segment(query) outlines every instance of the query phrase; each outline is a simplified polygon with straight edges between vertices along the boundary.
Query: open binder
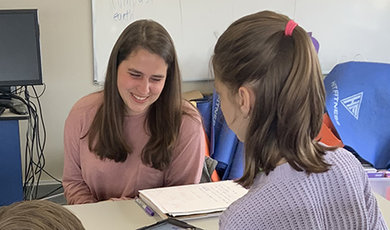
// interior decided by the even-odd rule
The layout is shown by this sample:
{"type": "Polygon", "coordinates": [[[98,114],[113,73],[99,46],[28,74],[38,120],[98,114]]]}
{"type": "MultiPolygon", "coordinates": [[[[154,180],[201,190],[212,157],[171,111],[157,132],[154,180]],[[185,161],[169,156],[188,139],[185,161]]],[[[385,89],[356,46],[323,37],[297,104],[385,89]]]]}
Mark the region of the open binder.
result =
{"type": "Polygon", "coordinates": [[[247,189],[231,180],[224,180],[226,181],[213,182],[197,184],[177,186],[140,190],[139,195],[143,202],[150,207],[164,219],[168,217],[173,217],[181,219],[190,219],[199,218],[211,215],[218,215],[228,207],[232,203],[247,193],[247,189]]]}

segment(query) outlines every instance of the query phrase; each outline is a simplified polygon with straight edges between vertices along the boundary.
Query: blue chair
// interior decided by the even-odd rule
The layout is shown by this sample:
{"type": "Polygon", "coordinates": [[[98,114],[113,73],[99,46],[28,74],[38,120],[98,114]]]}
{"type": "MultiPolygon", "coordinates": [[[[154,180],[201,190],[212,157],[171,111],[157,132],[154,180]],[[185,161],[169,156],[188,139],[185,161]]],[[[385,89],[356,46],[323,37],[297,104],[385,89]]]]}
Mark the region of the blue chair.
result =
{"type": "Polygon", "coordinates": [[[327,95],[326,105],[329,116],[331,119],[344,144],[350,146],[364,159],[370,163],[376,168],[381,169],[386,169],[390,168],[390,70],[390,64],[363,62],[347,62],[335,66],[329,74],[325,78],[324,82],[327,95]]]}
{"type": "Polygon", "coordinates": [[[244,163],[244,146],[242,142],[240,142],[232,130],[227,125],[220,108],[220,103],[218,94],[214,91],[212,95],[201,100],[197,100],[197,106],[204,120],[205,131],[210,141],[210,156],[214,159],[218,161],[218,163],[215,169],[222,180],[237,179],[243,175],[244,163]]]}

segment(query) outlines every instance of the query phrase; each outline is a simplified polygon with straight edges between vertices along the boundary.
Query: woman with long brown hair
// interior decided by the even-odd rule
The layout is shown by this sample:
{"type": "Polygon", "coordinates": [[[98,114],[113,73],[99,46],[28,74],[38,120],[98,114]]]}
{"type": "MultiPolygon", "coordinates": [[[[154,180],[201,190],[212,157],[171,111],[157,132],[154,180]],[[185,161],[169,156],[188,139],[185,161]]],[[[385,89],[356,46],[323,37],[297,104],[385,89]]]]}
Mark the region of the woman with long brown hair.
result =
{"type": "Polygon", "coordinates": [[[140,189],[195,183],[200,181],[204,158],[205,141],[201,117],[195,108],[187,102],[182,100],[181,93],[181,81],[176,52],[171,38],[168,32],[158,23],[150,20],[139,20],[129,25],[121,34],[112,50],[109,61],[103,91],[91,94],[79,100],[73,107],[66,121],[64,140],[65,149],[63,183],[66,198],[69,204],[86,203],[110,199],[127,199],[136,196],[140,189]]]}

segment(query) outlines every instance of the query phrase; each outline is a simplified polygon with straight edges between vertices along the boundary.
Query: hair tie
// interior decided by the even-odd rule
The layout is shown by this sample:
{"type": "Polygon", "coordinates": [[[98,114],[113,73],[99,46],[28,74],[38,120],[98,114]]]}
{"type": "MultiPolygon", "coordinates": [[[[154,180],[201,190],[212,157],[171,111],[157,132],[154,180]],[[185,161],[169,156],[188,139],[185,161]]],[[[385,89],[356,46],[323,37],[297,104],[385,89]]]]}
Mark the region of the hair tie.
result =
{"type": "Polygon", "coordinates": [[[286,23],[285,31],[285,35],[288,36],[292,36],[293,31],[294,29],[298,24],[292,20],[289,20],[287,24],[286,23]]]}

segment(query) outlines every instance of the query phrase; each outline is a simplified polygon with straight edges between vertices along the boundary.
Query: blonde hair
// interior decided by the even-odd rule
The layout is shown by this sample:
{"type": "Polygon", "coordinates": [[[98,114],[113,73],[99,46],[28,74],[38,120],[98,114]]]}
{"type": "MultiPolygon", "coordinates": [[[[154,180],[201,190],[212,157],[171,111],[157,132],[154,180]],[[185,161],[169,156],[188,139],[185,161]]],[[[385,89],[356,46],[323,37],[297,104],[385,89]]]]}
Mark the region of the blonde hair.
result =
{"type": "Polygon", "coordinates": [[[8,206],[0,207],[0,230],[22,230],[26,229],[33,230],[85,230],[81,222],[74,214],[64,207],[51,201],[43,200],[32,200],[30,201],[23,201],[14,203],[8,206]]]}

